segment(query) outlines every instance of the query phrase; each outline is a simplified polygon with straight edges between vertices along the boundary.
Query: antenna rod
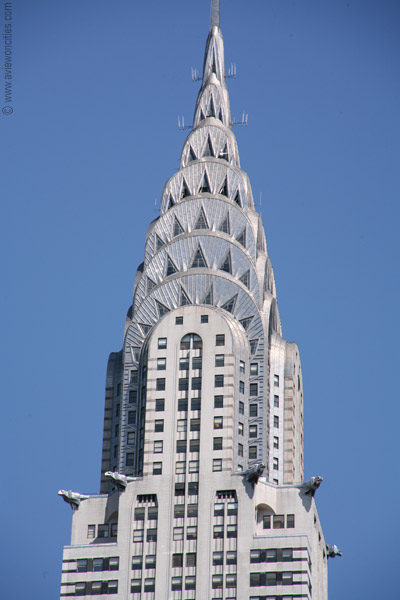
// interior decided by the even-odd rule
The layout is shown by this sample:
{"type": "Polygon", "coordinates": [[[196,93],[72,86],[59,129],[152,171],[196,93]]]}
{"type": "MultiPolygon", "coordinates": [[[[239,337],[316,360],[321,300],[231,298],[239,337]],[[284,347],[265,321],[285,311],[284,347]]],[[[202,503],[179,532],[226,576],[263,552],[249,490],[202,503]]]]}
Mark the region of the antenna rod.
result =
{"type": "Polygon", "coordinates": [[[210,22],[210,29],[215,26],[219,28],[220,26],[220,0],[211,0],[210,22]]]}

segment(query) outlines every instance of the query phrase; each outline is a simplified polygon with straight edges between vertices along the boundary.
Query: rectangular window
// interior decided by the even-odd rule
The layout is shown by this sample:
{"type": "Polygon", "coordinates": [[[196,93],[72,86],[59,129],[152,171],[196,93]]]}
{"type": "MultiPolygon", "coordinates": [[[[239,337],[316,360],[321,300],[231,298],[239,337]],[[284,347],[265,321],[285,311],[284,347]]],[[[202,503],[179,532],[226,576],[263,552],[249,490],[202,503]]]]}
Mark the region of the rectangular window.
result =
{"type": "Polygon", "coordinates": [[[134,466],[134,453],[127,453],[126,456],[126,463],[125,461],[126,466],[134,466]]]}
{"type": "Polygon", "coordinates": [[[293,582],[293,573],[291,572],[282,572],[282,585],[291,585],[293,582]]]}
{"type": "Polygon", "coordinates": [[[145,508],[143,507],[136,507],[134,511],[134,520],[137,521],[144,521],[145,519],[145,508]]]}
{"type": "Polygon", "coordinates": [[[93,561],[93,571],[103,571],[104,569],[104,559],[102,558],[94,558],[93,561]]]}
{"type": "Polygon", "coordinates": [[[224,376],[222,375],[215,375],[215,387],[223,387],[224,385],[224,376]]]}
{"type": "Polygon", "coordinates": [[[257,549],[252,549],[254,550],[250,550],[250,563],[260,563],[261,561],[261,550],[257,549]]]}
{"type": "Polygon", "coordinates": [[[184,496],[185,494],[185,483],[175,483],[175,496],[184,496]]]}
{"type": "Polygon", "coordinates": [[[163,453],[163,441],[161,440],[157,441],[154,441],[153,452],[156,453],[163,453]]]}
{"type": "Polygon", "coordinates": [[[133,384],[137,384],[138,382],[138,372],[135,368],[134,370],[131,370],[130,375],[130,383],[133,384]]]}
{"type": "Polygon", "coordinates": [[[157,391],[164,391],[165,389],[165,378],[157,378],[156,381],[156,387],[157,391]]]}
{"type": "Polygon", "coordinates": [[[224,367],[224,354],[218,354],[216,355],[215,356],[215,367],[224,367]]]}
{"type": "Polygon", "coordinates": [[[230,538],[236,538],[237,536],[237,525],[235,524],[228,524],[227,527],[227,537],[230,538]]]}
{"type": "Polygon", "coordinates": [[[86,595],[86,583],[84,582],[80,582],[75,584],[75,595],[86,595]]]}
{"type": "Polygon", "coordinates": [[[275,428],[279,428],[279,416],[275,415],[274,418],[274,426],[275,428]]]}
{"type": "Polygon", "coordinates": [[[257,436],[257,426],[256,424],[254,425],[250,425],[249,428],[249,437],[252,438],[256,438],[257,436]]]}
{"type": "Polygon", "coordinates": [[[166,358],[158,358],[157,361],[157,370],[166,370],[166,358]]]}
{"type": "Polygon", "coordinates": [[[187,378],[179,378],[179,380],[178,387],[179,391],[187,391],[189,388],[189,379],[187,378]]]}
{"type": "Polygon", "coordinates": [[[198,482],[189,482],[188,485],[188,495],[197,495],[198,493],[198,482]]]}
{"type": "Polygon", "coordinates": [[[196,580],[195,576],[186,576],[185,579],[185,590],[194,590],[196,586],[196,580]]]}
{"type": "Polygon", "coordinates": [[[250,375],[253,376],[257,376],[259,372],[259,370],[258,363],[251,363],[250,366],[250,375]]]}
{"type": "Polygon", "coordinates": [[[249,407],[249,416],[252,417],[257,417],[258,415],[258,405],[256,404],[251,404],[249,407]]]}
{"type": "Polygon", "coordinates": [[[225,335],[223,334],[217,334],[216,337],[216,346],[224,346],[225,344],[225,335]]]}
{"type": "Polygon", "coordinates": [[[198,439],[191,439],[189,443],[190,452],[199,452],[200,442],[200,440],[198,439]]]}
{"type": "Polygon", "coordinates": [[[221,395],[218,395],[214,396],[214,408],[223,408],[223,396],[221,395]]]}
{"type": "Polygon", "coordinates": [[[284,515],[273,515],[273,529],[283,529],[285,525],[284,524],[285,518],[284,520],[284,515]]]}
{"type": "Polygon", "coordinates": [[[165,400],[163,399],[156,399],[156,403],[155,408],[156,412],[160,412],[164,411],[165,407],[165,400]]]}
{"type": "Polygon", "coordinates": [[[116,424],[115,427],[115,437],[118,437],[119,435],[119,424],[116,424]]]}
{"type": "Polygon", "coordinates": [[[202,368],[202,357],[193,357],[192,360],[192,369],[195,370],[201,370],[202,368]]]}
{"type": "Polygon", "coordinates": [[[263,528],[266,529],[271,529],[271,515],[263,515],[263,528]]]}
{"type": "Polygon", "coordinates": [[[222,429],[223,427],[223,417],[221,416],[216,416],[218,417],[214,417],[214,429],[222,429]]]}
{"type": "Polygon", "coordinates": [[[132,579],[131,582],[131,593],[140,593],[141,591],[142,582],[141,579],[132,579]]]}
{"type": "Polygon", "coordinates": [[[266,552],[266,562],[276,562],[277,560],[277,550],[275,549],[267,549],[266,552]]]}
{"type": "Polygon", "coordinates": [[[193,411],[200,410],[201,408],[201,398],[199,397],[195,398],[192,398],[191,401],[191,410],[193,411]]]}
{"type": "Polygon", "coordinates": [[[282,551],[282,561],[286,561],[288,562],[293,560],[293,549],[291,548],[283,548],[282,551]]]}
{"type": "Polygon", "coordinates": [[[236,586],[236,574],[229,574],[227,575],[226,576],[226,587],[229,588],[235,588],[236,586]]]}
{"type": "Polygon", "coordinates": [[[182,398],[184,399],[178,399],[178,411],[187,411],[188,407],[188,402],[187,398],[182,398]]]}
{"type": "Polygon", "coordinates": [[[142,529],[137,529],[133,531],[133,542],[143,542],[144,534],[144,530],[142,529]]]}
{"type": "Polygon", "coordinates": [[[197,460],[191,460],[193,461],[189,461],[189,473],[198,473],[199,471],[199,461],[197,460]]]}
{"type": "Polygon", "coordinates": [[[243,457],[243,444],[240,444],[239,442],[238,447],[238,456],[243,457]]]}
{"type": "Polygon", "coordinates": [[[227,507],[227,515],[230,516],[236,516],[238,512],[238,503],[236,502],[228,502],[227,507]]]}
{"type": "Polygon", "coordinates": [[[136,423],[136,411],[128,411],[128,424],[131,425],[135,425],[136,423]]]}
{"type": "Polygon", "coordinates": [[[222,471],[222,459],[213,459],[213,472],[220,471],[222,471]]]}
{"type": "Polygon", "coordinates": [[[237,563],[237,552],[235,551],[227,551],[226,554],[226,564],[231,565],[236,565],[237,563]]]}
{"type": "Polygon", "coordinates": [[[116,412],[115,410],[116,417],[119,417],[120,415],[120,406],[119,402],[116,406],[116,412]]]}
{"type": "Polygon", "coordinates": [[[250,587],[260,587],[262,584],[262,573],[250,573],[250,587]]]}
{"type": "Polygon", "coordinates": [[[208,323],[208,315],[201,315],[201,323],[208,323]]]}
{"type": "Polygon", "coordinates": [[[275,387],[279,387],[279,375],[276,375],[275,373],[274,378],[274,385],[275,387]]]}
{"type": "Polygon", "coordinates": [[[223,585],[223,575],[213,575],[212,578],[212,588],[215,589],[222,589],[223,585]]]}
{"type": "Polygon", "coordinates": [[[143,558],[141,555],[137,555],[132,557],[132,570],[141,570],[142,568],[142,564],[143,558]]]}
{"type": "Polygon", "coordinates": [[[118,523],[111,523],[111,529],[110,536],[113,537],[117,537],[118,529],[118,523]]]}
{"type": "Polygon", "coordinates": [[[245,392],[245,386],[244,381],[239,381],[239,392],[244,394],[245,392]]]}
{"type": "Polygon", "coordinates": [[[288,514],[287,517],[287,528],[294,528],[295,526],[295,515],[293,514],[288,514]]]}
{"type": "Polygon", "coordinates": [[[196,567],[196,553],[187,553],[186,556],[186,567],[196,567]]]}
{"type": "Polygon", "coordinates": [[[213,440],[213,449],[216,450],[222,450],[223,446],[223,438],[221,437],[215,437],[213,440]]]}
{"type": "Polygon", "coordinates": [[[146,535],[147,542],[152,542],[157,541],[157,529],[155,528],[147,529],[147,537],[146,535]]]}
{"type": "Polygon", "coordinates": [[[129,393],[129,403],[132,404],[136,404],[137,402],[137,397],[138,393],[137,390],[130,390],[129,393]]]}
{"type": "Polygon", "coordinates": [[[225,505],[222,501],[221,503],[215,503],[214,506],[214,516],[224,516],[224,513],[225,505]]]}
{"type": "Polygon", "coordinates": [[[276,457],[274,457],[273,460],[273,469],[275,470],[279,470],[279,459],[276,457]]]}
{"type": "Polygon", "coordinates": [[[243,436],[244,434],[244,427],[243,423],[239,422],[238,425],[238,434],[243,436]]]}
{"type": "Polygon", "coordinates": [[[172,567],[177,567],[179,568],[183,566],[183,554],[181,553],[176,553],[172,555],[172,567]]]}
{"type": "Polygon", "coordinates": [[[202,378],[200,377],[192,377],[191,385],[191,389],[194,390],[201,390],[202,378]]]}
{"type": "Polygon", "coordinates": [[[187,430],[187,420],[185,419],[178,419],[177,422],[177,431],[180,432],[186,432],[187,430]]]}
{"type": "Polygon", "coordinates": [[[183,540],[183,534],[184,530],[183,527],[174,527],[173,532],[173,540],[175,541],[179,541],[183,540]]]}
{"type": "Polygon", "coordinates": [[[109,560],[109,567],[108,567],[110,571],[119,570],[119,557],[110,557],[109,560]]]}
{"type": "Polygon", "coordinates": [[[278,583],[277,582],[276,572],[267,572],[266,575],[266,585],[269,586],[274,586],[278,583]]]}
{"type": "Polygon", "coordinates": [[[175,473],[178,474],[185,474],[186,470],[186,465],[185,461],[177,461],[175,467],[175,473]]]}
{"type": "Polygon", "coordinates": [[[252,396],[257,396],[258,394],[258,383],[250,383],[249,390],[249,395],[252,396]]]}
{"type": "Polygon", "coordinates": [[[180,325],[183,324],[183,316],[177,316],[175,320],[176,325],[180,325]]]}
{"type": "Polygon", "coordinates": [[[274,436],[273,441],[273,445],[274,449],[279,449],[279,438],[276,436],[274,436]]]}
{"type": "Polygon", "coordinates": [[[188,357],[184,357],[179,359],[179,370],[181,370],[185,371],[189,370],[189,359],[188,357]]]}
{"type": "Polygon", "coordinates": [[[214,525],[213,530],[213,538],[215,539],[224,537],[224,526],[222,525],[214,525]]]}
{"type": "Polygon", "coordinates": [[[173,576],[171,579],[171,590],[173,591],[177,591],[182,590],[182,577],[180,576],[173,576]]]}
{"type": "Polygon", "coordinates": [[[258,454],[257,450],[257,446],[249,446],[249,459],[257,459],[258,454]]]}
{"type": "Polygon", "coordinates": [[[279,408],[279,397],[278,395],[274,395],[274,407],[279,408]]]}
{"type": "Polygon", "coordinates": [[[200,419],[196,418],[192,418],[191,420],[190,418],[190,431],[200,431],[200,419]]]}
{"type": "Polygon", "coordinates": [[[155,590],[155,578],[145,578],[144,583],[144,592],[154,592],[155,590]]]}
{"type": "Polygon", "coordinates": [[[167,347],[167,338],[163,337],[162,338],[158,338],[158,349],[166,349],[167,347]]]}
{"type": "Polygon", "coordinates": [[[184,511],[185,507],[184,504],[176,504],[174,507],[174,518],[184,518],[184,511]]]}
{"type": "Polygon", "coordinates": [[[95,538],[96,536],[96,525],[94,525],[90,524],[89,526],[88,524],[88,528],[87,537],[90,538],[95,538]]]}
{"type": "Polygon", "coordinates": [[[153,462],[153,475],[161,475],[162,473],[162,462],[153,462]]]}
{"type": "Polygon", "coordinates": [[[186,538],[188,540],[193,540],[197,539],[197,526],[189,526],[187,527],[186,538]]]}
{"type": "Polygon", "coordinates": [[[145,558],[145,568],[152,569],[156,567],[156,555],[147,555],[145,558]]]}
{"type": "Polygon", "coordinates": [[[213,564],[214,566],[218,566],[223,564],[223,552],[219,551],[215,551],[214,553],[213,551],[213,564]]]}
{"type": "Polygon", "coordinates": [[[244,415],[244,403],[241,401],[239,401],[239,414],[244,415]]]}
{"type": "Polygon", "coordinates": [[[197,517],[198,515],[198,504],[192,503],[187,505],[187,516],[188,518],[197,517]]]}
{"type": "Polygon", "coordinates": [[[136,432],[134,431],[131,431],[127,432],[127,444],[130,445],[134,445],[135,443],[136,432]]]}
{"type": "Polygon", "coordinates": [[[163,419],[159,419],[154,421],[154,431],[157,432],[163,432],[164,430],[164,421],[163,419]]]}
{"type": "Polygon", "coordinates": [[[181,453],[186,453],[186,450],[187,444],[186,440],[177,440],[176,445],[176,453],[180,454],[181,453]]]}
{"type": "Polygon", "coordinates": [[[88,560],[86,559],[78,559],[77,562],[77,572],[87,572],[88,560]]]}
{"type": "Polygon", "coordinates": [[[242,360],[240,360],[239,366],[239,370],[241,374],[244,374],[245,372],[245,362],[242,360]]]}

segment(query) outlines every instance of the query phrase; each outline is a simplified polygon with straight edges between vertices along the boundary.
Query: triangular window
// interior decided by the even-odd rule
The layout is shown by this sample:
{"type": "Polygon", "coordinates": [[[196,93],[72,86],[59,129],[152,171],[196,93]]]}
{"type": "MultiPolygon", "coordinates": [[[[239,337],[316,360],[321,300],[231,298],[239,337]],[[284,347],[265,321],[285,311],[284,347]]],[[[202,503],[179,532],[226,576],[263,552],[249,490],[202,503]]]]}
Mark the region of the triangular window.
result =
{"type": "Polygon", "coordinates": [[[182,306],[189,305],[193,304],[192,303],[188,295],[183,288],[184,287],[181,287],[180,304],[182,306]]]}
{"type": "Polygon", "coordinates": [[[213,286],[211,285],[204,299],[203,304],[213,305],[214,304],[213,299],[214,294],[213,293],[213,286]]]}
{"type": "Polygon", "coordinates": [[[207,268],[208,266],[205,260],[205,259],[204,255],[200,246],[197,249],[191,265],[191,268],[207,268]]]}
{"type": "Polygon", "coordinates": [[[234,198],[234,202],[236,202],[240,207],[242,206],[241,201],[239,189],[238,189],[236,193],[234,198]]]}
{"type": "Polygon", "coordinates": [[[228,212],[225,218],[224,218],[219,227],[218,230],[225,233],[230,234],[230,223],[229,214],[228,212]]]}
{"type": "Polygon", "coordinates": [[[223,121],[223,119],[222,108],[220,108],[218,116],[218,118],[222,123],[223,121]]]}
{"type": "Polygon", "coordinates": [[[236,303],[237,297],[237,293],[236,295],[223,305],[222,308],[228,312],[232,313],[234,309],[236,303]]]}
{"type": "Polygon", "coordinates": [[[148,332],[149,332],[152,327],[151,325],[146,324],[138,323],[144,335],[146,336],[148,332]]]}
{"type": "Polygon", "coordinates": [[[173,229],[173,235],[174,237],[184,233],[184,230],[177,217],[175,217],[173,229]]]}
{"type": "Polygon", "coordinates": [[[227,178],[226,176],[219,190],[219,194],[223,195],[229,198],[228,189],[228,183],[227,178]]]}
{"type": "Polygon", "coordinates": [[[201,108],[200,113],[200,118],[199,120],[201,121],[205,119],[205,116],[203,111],[201,108]]]}
{"type": "Polygon", "coordinates": [[[181,199],[191,195],[190,191],[186,182],[184,178],[183,177],[183,181],[181,193],[181,199]]]}
{"type": "Polygon", "coordinates": [[[250,288],[250,270],[248,270],[238,279],[248,288],[250,288]]]}
{"type": "Polygon", "coordinates": [[[209,229],[208,225],[203,208],[201,208],[200,212],[193,230],[205,229],[209,229]]]}
{"type": "Polygon", "coordinates": [[[215,112],[215,108],[213,98],[211,95],[210,100],[208,113],[208,117],[209,116],[215,117],[216,113],[215,112]]]}
{"type": "Polygon", "coordinates": [[[244,247],[246,247],[246,226],[241,233],[236,239],[236,241],[242,245],[244,247]]]}
{"type": "Polygon", "coordinates": [[[191,161],[197,160],[197,158],[192,147],[190,145],[190,150],[189,154],[190,160],[191,161]]]}
{"type": "Polygon", "coordinates": [[[210,136],[208,136],[207,139],[207,141],[204,152],[203,153],[203,157],[215,157],[214,152],[211,141],[210,136]]]}
{"type": "MultiPolygon", "coordinates": [[[[246,318],[239,321],[245,330],[247,330],[253,318],[252,316],[247,318],[246,318]]],[[[256,341],[250,342],[250,344],[255,343],[257,346],[257,339],[256,341]]],[[[253,354],[254,352],[252,351],[251,353],[253,354]]]]}
{"type": "Polygon", "coordinates": [[[210,185],[209,182],[208,178],[207,173],[205,170],[200,184],[199,191],[199,193],[211,193],[210,185]]]}
{"type": "Polygon", "coordinates": [[[231,255],[230,251],[229,251],[226,256],[219,268],[220,268],[220,270],[230,273],[232,272],[232,266],[231,255]]]}
{"type": "Polygon", "coordinates": [[[251,354],[254,355],[257,349],[258,344],[258,340],[251,340],[250,342],[250,346],[251,354]]]}
{"type": "Polygon", "coordinates": [[[227,144],[226,142],[222,151],[221,150],[218,156],[220,158],[228,161],[228,149],[227,144]]]}
{"type": "Polygon", "coordinates": [[[215,55],[213,51],[213,53],[211,65],[211,72],[215,74],[216,76],[216,66],[215,55]]]}
{"type": "Polygon", "coordinates": [[[147,293],[150,293],[152,289],[156,286],[156,284],[153,280],[148,277],[147,278],[147,293]]]}
{"type": "Polygon", "coordinates": [[[156,304],[158,309],[159,317],[161,317],[165,314],[171,310],[160,302],[156,300],[156,304]]]}
{"type": "Polygon", "coordinates": [[[167,258],[167,262],[166,275],[167,277],[177,272],[178,271],[175,265],[172,260],[168,255],[167,258]]]}
{"type": "Polygon", "coordinates": [[[161,238],[156,234],[156,251],[159,251],[165,244],[161,238]]]}
{"type": "Polygon", "coordinates": [[[171,193],[169,197],[168,210],[173,207],[175,203],[173,197],[171,193]]]}

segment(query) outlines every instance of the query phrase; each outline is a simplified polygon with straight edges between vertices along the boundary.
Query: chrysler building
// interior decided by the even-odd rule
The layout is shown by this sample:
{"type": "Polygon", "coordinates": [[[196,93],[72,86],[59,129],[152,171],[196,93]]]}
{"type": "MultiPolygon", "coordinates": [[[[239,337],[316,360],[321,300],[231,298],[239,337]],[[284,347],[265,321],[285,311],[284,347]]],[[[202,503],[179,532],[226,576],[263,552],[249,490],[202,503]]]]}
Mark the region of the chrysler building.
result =
{"type": "Polygon", "coordinates": [[[132,303],[127,314],[122,349],[110,355],[107,369],[100,493],[87,495],[62,490],[58,493],[73,507],[71,543],[64,547],[61,596],[113,596],[120,600],[327,600],[327,558],[341,552],[325,543],[313,495],[323,478],[303,479],[303,397],[302,372],[298,345],[283,338],[273,270],[268,253],[262,219],[255,209],[249,177],[241,168],[225,80],[224,51],[218,0],[212,0],[210,28],[206,44],[201,86],[194,111],[193,124],[182,148],[179,170],[166,182],[161,197],[160,216],[150,223],[145,240],[144,260],[136,270],[132,303]]]}

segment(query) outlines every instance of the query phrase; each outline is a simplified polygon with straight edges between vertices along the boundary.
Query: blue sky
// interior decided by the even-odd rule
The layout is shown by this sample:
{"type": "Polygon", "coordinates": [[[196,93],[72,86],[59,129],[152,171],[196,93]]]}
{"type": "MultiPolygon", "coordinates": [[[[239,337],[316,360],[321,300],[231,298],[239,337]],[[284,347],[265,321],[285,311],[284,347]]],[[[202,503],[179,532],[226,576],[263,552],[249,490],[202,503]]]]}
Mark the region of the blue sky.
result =
{"type": "MultiPolygon", "coordinates": [[[[108,352],[120,350],[126,311],[130,305],[136,266],[142,261],[146,227],[156,216],[163,184],[177,169],[185,133],[177,129],[178,113],[190,124],[199,84],[191,83],[191,66],[201,70],[209,16],[209,1],[142,2],[93,0],[13,0],[13,115],[0,114],[3,286],[1,314],[3,337],[2,420],[3,540],[1,555],[4,599],[54,600],[59,592],[62,546],[69,542],[71,511],[56,494],[60,488],[95,494],[99,486],[105,371],[108,352]]],[[[226,62],[236,61],[238,78],[229,82],[232,113],[237,118],[248,112],[248,128],[236,128],[242,167],[249,175],[257,207],[262,213],[269,251],[274,267],[284,336],[300,345],[305,391],[305,474],[325,476],[316,498],[326,538],[343,549],[343,558],[329,561],[330,600],[372,599],[397,596],[398,424],[400,414],[397,389],[399,305],[399,208],[400,4],[395,0],[221,0],[226,62]]],[[[4,81],[0,78],[1,107],[4,99],[4,81]]]]}

